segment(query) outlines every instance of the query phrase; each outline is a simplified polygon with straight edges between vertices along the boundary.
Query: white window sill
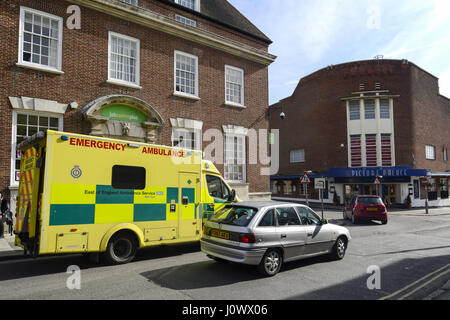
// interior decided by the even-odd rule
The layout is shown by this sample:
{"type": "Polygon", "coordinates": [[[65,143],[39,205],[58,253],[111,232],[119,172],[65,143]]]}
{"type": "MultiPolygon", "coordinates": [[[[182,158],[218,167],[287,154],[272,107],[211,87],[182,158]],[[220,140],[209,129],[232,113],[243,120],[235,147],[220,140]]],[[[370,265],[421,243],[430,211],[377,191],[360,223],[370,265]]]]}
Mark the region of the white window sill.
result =
{"type": "Polygon", "coordinates": [[[244,105],[232,102],[225,102],[226,107],[227,106],[239,108],[245,109],[248,108],[244,105]]]}
{"type": "Polygon", "coordinates": [[[174,93],[173,91],[173,95],[177,97],[190,99],[198,101],[202,99],[197,96],[185,93],[175,91],[174,93]]]}
{"type": "Polygon", "coordinates": [[[106,82],[106,83],[121,86],[123,86],[135,89],[142,89],[142,86],[133,83],[125,82],[121,81],[112,79],[108,79],[106,82]]]}
{"type": "Polygon", "coordinates": [[[18,62],[20,63],[16,63],[16,66],[24,68],[32,69],[33,70],[42,71],[54,74],[58,74],[59,75],[64,74],[64,72],[60,70],[53,68],[39,65],[35,64],[28,63],[24,62],[18,62]]]}

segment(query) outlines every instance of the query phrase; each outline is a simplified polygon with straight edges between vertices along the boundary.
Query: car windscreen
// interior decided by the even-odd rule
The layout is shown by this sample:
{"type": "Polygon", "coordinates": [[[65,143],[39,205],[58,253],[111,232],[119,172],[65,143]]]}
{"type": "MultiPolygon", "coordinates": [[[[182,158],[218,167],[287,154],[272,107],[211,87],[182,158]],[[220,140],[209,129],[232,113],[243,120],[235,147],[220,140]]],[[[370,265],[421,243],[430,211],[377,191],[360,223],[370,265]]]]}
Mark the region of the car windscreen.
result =
{"type": "Polygon", "coordinates": [[[360,204],[367,204],[378,205],[383,204],[380,198],[374,197],[360,197],[362,198],[358,198],[357,202],[360,204]]]}
{"type": "Polygon", "coordinates": [[[254,217],[258,211],[258,210],[254,208],[235,206],[226,206],[213,215],[210,219],[212,221],[221,223],[226,224],[240,226],[247,226],[254,217]]]}

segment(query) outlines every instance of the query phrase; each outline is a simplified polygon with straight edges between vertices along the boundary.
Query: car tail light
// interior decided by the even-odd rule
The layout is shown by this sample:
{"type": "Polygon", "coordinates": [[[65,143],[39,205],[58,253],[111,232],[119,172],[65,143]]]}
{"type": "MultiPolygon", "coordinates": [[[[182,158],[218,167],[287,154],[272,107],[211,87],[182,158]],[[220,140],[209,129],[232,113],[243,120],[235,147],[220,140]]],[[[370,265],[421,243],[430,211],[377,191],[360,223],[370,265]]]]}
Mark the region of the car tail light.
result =
{"type": "Polygon", "coordinates": [[[256,240],[255,235],[250,233],[251,234],[241,234],[240,237],[240,242],[245,243],[256,243],[256,240]]]}

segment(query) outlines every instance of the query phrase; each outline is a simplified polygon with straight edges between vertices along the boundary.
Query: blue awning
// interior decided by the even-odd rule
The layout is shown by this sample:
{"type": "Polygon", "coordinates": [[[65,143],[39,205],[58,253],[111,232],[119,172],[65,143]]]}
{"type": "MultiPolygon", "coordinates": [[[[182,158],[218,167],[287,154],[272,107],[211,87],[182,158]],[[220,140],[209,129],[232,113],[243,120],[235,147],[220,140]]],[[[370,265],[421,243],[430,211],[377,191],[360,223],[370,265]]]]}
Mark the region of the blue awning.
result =
{"type": "MultiPolygon", "coordinates": [[[[347,167],[343,168],[332,168],[327,172],[320,173],[308,175],[313,179],[316,178],[368,178],[383,177],[387,178],[412,177],[421,177],[429,175],[429,172],[425,169],[414,169],[408,166],[398,166],[394,167],[365,167],[351,168],[347,167]]],[[[298,175],[281,175],[271,176],[271,180],[286,180],[299,179],[304,175],[302,174],[298,175]]]]}

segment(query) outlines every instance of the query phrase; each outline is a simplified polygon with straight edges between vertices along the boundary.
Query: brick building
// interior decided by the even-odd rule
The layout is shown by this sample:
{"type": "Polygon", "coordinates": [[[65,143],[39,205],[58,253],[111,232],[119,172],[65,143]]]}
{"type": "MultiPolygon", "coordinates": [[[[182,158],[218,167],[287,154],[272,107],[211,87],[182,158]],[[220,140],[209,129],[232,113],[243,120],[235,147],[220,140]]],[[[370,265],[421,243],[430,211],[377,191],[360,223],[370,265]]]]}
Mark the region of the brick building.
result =
{"type": "Polygon", "coordinates": [[[216,163],[218,168],[242,198],[256,199],[270,197],[269,177],[259,175],[261,165],[248,163],[248,130],[268,129],[268,119],[260,117],[268,106],[268,67],[276,58],[267,51],[271,41],[226,0],[116,0],[5,0],[0,2],[0,35],[5,45],[0,56],[0,102],[2,149],[0,156],[0,191],[10,196],[13,209],[17,192],[20,154],[16,149],[16,144],[40,130],[49,128],[58,130],[197,149],[203,149],[211,142],[201,139],[208,129],[217,129],[224,134],[226,141],[224,148],[226,164],[216,163]]]}
{"type": "MultiPolygon", "coordinates": [[[[293,95],[269,107],[271,129],[280,129],[280,172],[270,180],[274,198],[305,198],[305,188],[298,182],[304,171],[311,171],[312,178],[326,178],[325,202],[333,203],[337,200],[341,203],[355,194],[378,194],[389,204],[404,204],[410,194],[412,206],[424,206],[427,195],[431,206],[449,206],[448,192],[450,176],[450,164],[448,160],[448,149],[450,145],[450,99],[439,94],[438,78],[407,60],[387,60],[383,59],[345,63],[324,68],[301,79],[293,95]],[[287,115],[284,121],[279,118],[280,109],[287,115]],[[427,185],[422,177],[430,178],[427,185]],[[378,176],[381,185],[374,183],[378,176]]],[[[309,198],[318,199],[320,194],[311,185],[308,189],[309,198]]]]}

